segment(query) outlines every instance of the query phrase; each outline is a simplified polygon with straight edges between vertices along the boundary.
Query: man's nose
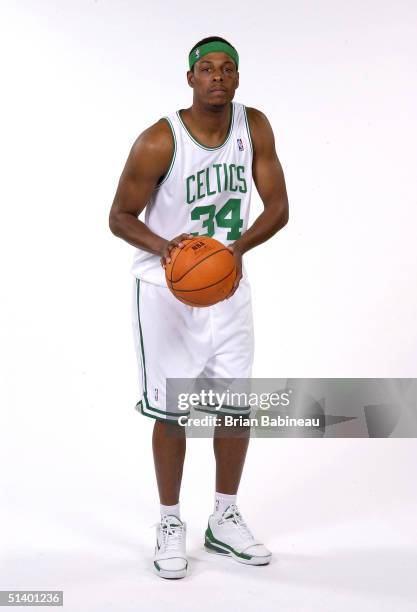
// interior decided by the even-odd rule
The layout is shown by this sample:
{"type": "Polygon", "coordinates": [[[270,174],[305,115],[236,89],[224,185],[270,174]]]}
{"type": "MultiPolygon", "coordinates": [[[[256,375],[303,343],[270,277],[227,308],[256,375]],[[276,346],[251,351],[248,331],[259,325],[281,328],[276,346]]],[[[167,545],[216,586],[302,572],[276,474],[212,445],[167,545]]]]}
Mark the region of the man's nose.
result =
{"type": "Polygon", "coordinates": [[[214,71],[213,76],[213,80],[223,80],[223,75],[221,70],[219,69],[218,69],[214,71]]]}

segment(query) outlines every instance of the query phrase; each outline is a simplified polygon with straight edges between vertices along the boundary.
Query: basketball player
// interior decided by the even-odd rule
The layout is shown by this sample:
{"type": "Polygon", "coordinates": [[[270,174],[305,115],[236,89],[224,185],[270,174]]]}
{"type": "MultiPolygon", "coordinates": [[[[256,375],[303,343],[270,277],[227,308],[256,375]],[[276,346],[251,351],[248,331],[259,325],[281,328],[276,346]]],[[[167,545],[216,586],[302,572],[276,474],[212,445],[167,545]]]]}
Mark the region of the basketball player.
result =
{"type": "MultiPolygon", "coordinates": [[[[193,89],[193,105],[161,119],[144,131],[134,143],[121,176],[108,221],[112,232],[135,247],[133,265],[133,327],[140,375],[141,399],[136,406],[143,414],[155,419],[152,442],[161,513],[154,558],[154,570],[163,578],[181,578],[187,574],[186,523],[181,520],[179,498],[186,444],[185,428],[178,423],[179,413],[174,406],[165,404],[166,378],[250,378],[253,359],[253,331],[250,289],[241,256],[277,233],[288,221],[288,201],[282,168],[277,156],[271,127],[263,112],[233,101],[239,82],[239,56],[235,48],[223,38],[209,37],[194,45],[189,55],[188,85],[193,89]],[[227,246],[233,254],[238,272],[232,291],[226,299],[212,306],[203,308],[188,306],[176,299],[166,285],[164,268],[174,247],[183,248],[183,240],[197,235],[212,236],[227,246]],[[252,176],[265,209],[248,230],[252,176]],[[137,219],[146,206],[145,223],[137,219]],[[180,435],[168,435],[174,428],[180,435]]],[[[235,503],[250,435],[220,435],[221,425],[216,430],[213,441],[216,464],[216,484],[214,510],[209,518],[205,538],[206,550],[231,557],[238,562],[253,565],[267,565],[271,557],[270,551],[254,537],[235,503]]],[[[229,413],[231,408],[224,406],[215,413],[229,413]]],[[[242,408],[232,414],[248,414],[249,409],[242,408]]]]}

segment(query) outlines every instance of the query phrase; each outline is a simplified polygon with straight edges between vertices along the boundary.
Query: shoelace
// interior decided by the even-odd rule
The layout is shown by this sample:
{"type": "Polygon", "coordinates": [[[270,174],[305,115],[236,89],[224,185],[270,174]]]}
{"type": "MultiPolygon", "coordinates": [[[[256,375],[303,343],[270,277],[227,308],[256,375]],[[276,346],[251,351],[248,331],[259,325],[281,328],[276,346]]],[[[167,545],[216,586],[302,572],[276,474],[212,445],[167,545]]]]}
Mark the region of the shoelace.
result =
{"type": "Polygon", "coordinates": [[[231,522],[235,524],[241,535],[249,541],[251,541],[255,539],[249,528],[243,518],[236,505],[232,503],[227,509],[227,514],[224,514],[222,518],[219,522],[220,524],[223,522],[231,522]]]}
{"type": "Polygon", "coordinates": [[[177,550],[180,545],[181,547],[184,531],[184,525],[175,524],[171,523],[169,517],[163,517],[161,521],[161,531],[162,541],[161,548],[166,552],[172,550],[177,550]]]}

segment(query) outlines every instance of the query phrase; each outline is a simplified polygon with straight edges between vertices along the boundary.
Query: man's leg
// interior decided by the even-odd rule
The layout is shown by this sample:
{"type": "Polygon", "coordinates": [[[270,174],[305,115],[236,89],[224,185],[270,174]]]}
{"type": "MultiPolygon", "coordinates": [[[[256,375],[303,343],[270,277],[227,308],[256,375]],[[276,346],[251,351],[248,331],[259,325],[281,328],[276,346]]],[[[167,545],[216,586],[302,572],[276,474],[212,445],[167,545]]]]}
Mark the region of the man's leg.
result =
{"type": "Polygon", "coordinates": [[[154,563],[155,571],[163,578],[181,578],[185,576],[188,564],[186,555],[185,530],[185,524],[179,519],[179,498],[186,447],[186,441],[184,428],[174,423],[155,421],[152,441],[155,469],[161,505],[161,522],[157,529],[157,542],[155,550],[154,563]]]}
{"type": "Polygon", "coordinates": [[[179,503],[179,498],[183,469],[186,447],[186,443],[185,428],[174,423],[155,421],[152,441],[155,470],[160,499],[160,503],[167,506],[172,506],[179,503]]]}
{"type": "Polygon", "coordinates": [[[174,406],[167,406],[166,395],[166,379],[197,376],[202,369],[206,357],[203,349],[206,343],[204,333],[199,344],[199,335],[189,330],[192,322],[198,333],[207,327],[199,316],[187,317],[184,305],[177,300],[167,288],[135,279],[132,305],[134,340],[138,363],[142,399],[135,406],[144,415],[154,418],[152,442],[155,470],[160,500],[160,521],[156,527],[156,541],[153,566],[158,575],[165,578],[180,578],[185,576],[187,570],[186,541],[186,523],[181,520],[179,498],[186,444],[184,427],[176,424],[177,418],[188,415],[189,411],[176,410],[174,406]]]}
{"type": "Polygon", "coordinates": [[[205,534],[205,550],[218,554],[231,556],[238,562],[253,565],[267,565],[270,561],[271,553],[260,541],[255,539],[236,504],[236,497],[242,473],[249,441],[250,426],[242,426],[226,427],[222,424],[215,428],[213,443],[216,462],[216,483],[215,506],[213,514],[209,517],[208,524],[205,534]]]}
{"type": "Polygon", "coordinates": [[[213,439],[213,445],[216,464],[216,492],[231,495],[236,495],[237,493],[243,469],[249,442],[250,426],[232,426],[227,427],[223,424],[216,426],[213,439]]]}

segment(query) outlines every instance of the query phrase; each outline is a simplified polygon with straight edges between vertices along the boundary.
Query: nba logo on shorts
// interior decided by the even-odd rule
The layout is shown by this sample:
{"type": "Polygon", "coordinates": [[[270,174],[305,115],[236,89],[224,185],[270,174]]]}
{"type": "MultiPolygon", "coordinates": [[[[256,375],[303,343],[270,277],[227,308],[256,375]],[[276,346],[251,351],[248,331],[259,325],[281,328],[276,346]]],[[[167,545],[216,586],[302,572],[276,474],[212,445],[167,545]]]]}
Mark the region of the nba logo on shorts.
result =
{"type": "Polygon", "coordinates": [[[237,139],[237,143],[238,145],[239,151],[243,151],[244,149],[243,143],[241,139],[239,138],[237,139]]]}
{"type": "Polygon", "coordinates": [[[156,403],[158,400],[158,388],[155,388],[154,391],[154,396],[156,403]]]}

